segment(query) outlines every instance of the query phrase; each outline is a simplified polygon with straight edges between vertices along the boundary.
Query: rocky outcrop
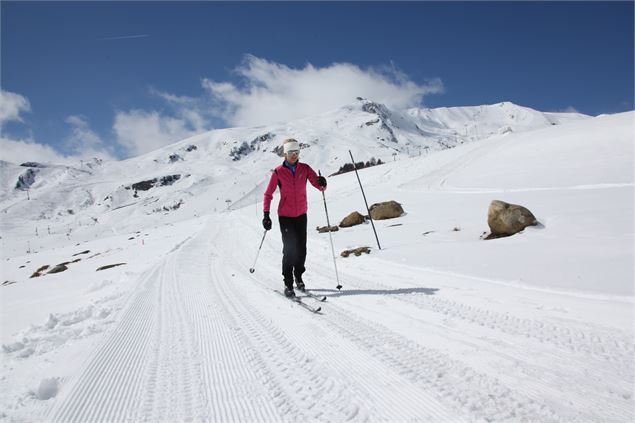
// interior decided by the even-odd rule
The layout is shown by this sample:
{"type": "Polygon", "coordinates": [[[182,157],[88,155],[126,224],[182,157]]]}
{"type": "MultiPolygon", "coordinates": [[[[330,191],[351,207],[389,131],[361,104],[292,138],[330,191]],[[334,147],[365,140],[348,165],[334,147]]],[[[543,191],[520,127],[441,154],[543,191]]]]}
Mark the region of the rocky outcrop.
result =
{"type": "Polygon", "coordinates": [[[35,182],[35,177],[39,170],[34,170],[30,168],[18,177],[18,180],[15,187],[16,190],[27,191],[35,182]]]}
{"type": "Polygon", "coordinates": [[[36,162],[25,162],[19,165],[23,167],[38,168],[46,168],[47,166],[43,164],[36,162]]]}
{"type": "Polygon", "coordinates": [[[537,225],[537,221],[533,214],[526,208],[520,205],[512,204],[497,200],[493,200],[490,205],[488,212],[488,222],[491,232],[487,239],[510,236],[515,234],[523,230],[529,226],[537,225]]]}
{"type": "Polygon", "coordinates": [[[350,214],[346,217],[340,222],[339,227],[343,228],[350,227],[361,224],[365,222],[365,217],[356,211],[350,214]]]}
{"type": "Polygon", "coordinates": [[[374,220],[381,220],[394,218],[402,216],[405,213],[400,203],[391,200],[392,201],[385,202],[372,204],[369,209],[371,218],[374,220]]]}
{"type": "Polygon", "coordinates": [[[390,117],[390,113],[386,107],[382,104],[374,103],[374,102],[362,99],[362,111],[369,113],[374,114],[378,116],[379,120],[378,122],[374,121],[367,122],[366,125],[370,126],[375,124],[381,122],[381,129],[385,131],[388,136],[388,140],[392,142],[397,143],[398,141],[391,127],[392,123],[390,117]]]}
{"type": "Polygon", "coordinates": [[[65,265],[67,264],[59,264],[57,265],[49,271],[48,270],[47,274],[51,274],[58,273],[68,270],[68,267],[65,265]]]}
{"type": "Polygon", "coordinates": [[[117,264],[113,264],[102,266],[96,269],[96,271],[101,271],[109,269],[115,267],[127,264],[128,263],[115,263],[117,264]]]}
{"type": "Polygon", "coordinates": [[[37,269],[30,277],[31,278],[39,277],[43,275],[43,272],[49,268],[51,266],[47,265],[44,265],[37,269]]]}
{"type": "Polygon", "coordinates": [[[146,191],[157,186],[164,186],[171,185],[182,177],[179,173],[175,175],[169,175],[159,178],[155,178],[148,180],[141,181],[125,187],[126,190],[132,189],[136,191],[146,191]]]}
{"type": "Polygon", "coordinates": [[[179,201],[174,203],[170,205],[164,205],[161,207],[153,209],[153,212],[157,213],[160,212],[167,212],[179,209],[182,204],[183,206],[184,202],[181,198],[179,201]]]}
{"type": "Polygon", "coordinates": [[[169,163],[173,163],[184,160],[179,154],[173,153],[175,154],[171,154],[168,159],[169,163]]]}
{"type": "Polygon", "coordinates": [[[233,161],[237,161],[241,159],[241,158],[258,149],[260,144],[269,140],[272,140],[276,135],[271,133],[267,133],[262,135],[258,136],[249,142],[243,141],[239,146],[232,148],[229,154],[233,161]]]}

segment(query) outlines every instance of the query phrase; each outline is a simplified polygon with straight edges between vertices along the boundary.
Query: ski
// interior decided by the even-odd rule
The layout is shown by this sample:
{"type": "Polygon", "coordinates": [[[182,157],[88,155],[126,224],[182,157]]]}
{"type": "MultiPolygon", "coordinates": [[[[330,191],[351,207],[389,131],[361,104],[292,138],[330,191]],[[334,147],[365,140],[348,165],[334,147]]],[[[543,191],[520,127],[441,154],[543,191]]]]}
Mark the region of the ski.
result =
{"type": "Polygon", "coordinates": [[[314,307],[310,305],[303,302],[300,297],[289,297],[285,296],[283,292],[276,290],[273,291],[276,292],[276,293],[304,308],[307,310],[317,314],[321,311],[321,307],[314,307]]]}
{"type": "Polygon", "coordinates": [[[313,293],[308,290],[303,291],[299,290],[308,297],[309,297],[321,302],[325,302],[327,298],[325,295],[317,295],[313,293]]]}

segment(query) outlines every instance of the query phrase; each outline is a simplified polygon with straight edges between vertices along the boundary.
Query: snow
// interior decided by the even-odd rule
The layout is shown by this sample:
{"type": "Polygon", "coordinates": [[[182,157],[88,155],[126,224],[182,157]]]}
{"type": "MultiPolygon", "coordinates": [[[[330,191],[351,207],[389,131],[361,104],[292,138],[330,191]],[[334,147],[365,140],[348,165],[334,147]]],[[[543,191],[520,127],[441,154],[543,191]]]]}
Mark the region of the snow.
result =
{"type": "MultiPolygon", "coordinates": [[[[364,100],[318,117],[267,127],[226,129],[198,135],[152,153],[125,161],[41,167],[28,193],[14,189],[17,177],[28,169],[3,161],[0,203],[2,238],[0,421],[383,421],[626,422],[635,419],[634,318],[633,142],[635,112],[595,117],[538,112],[508,103],[468,108],[385,111],[384,121],[399,142],[388,141],[388,131],[368,122],[382,117],[363,111],[364,100]],[[347,161],[349,148],[358,162],[380,157],[386,164],[358,171],[369,202],[400,201],[406,213],[402,217],[374,222],[382,249],[378,250],[370,223],[332,232],[339,279],[344,289],[338,291],[329,236],[313,229],[327,224],[322,194],[309,186],[307,286],[328,297],[325,303],[303,300],[323,307],[320,315],[313,314],[272,292],[281,288],[281,242],[276,218],[263,243],[254,273],[250,273],[263,233],[261,225],[262,195],[270,170],[281,160],[270,151],[291,134],[307,145],[300,159],[330,175],[347,161]],[[488,206],[493,199],[525,205],[541,223],[513,236],[485,241],[488,206]],[[173,184],[136,192],[124,188],[134,183],[180,173],[173,184]],[[273,134],[233,162],[229,155],[233,148],[267,133],[273,134]],[[66,262],[68,271],[29,278],[38,268],[66,262]],[[342,258],[339,251],[369,245],[371,253],[342,258]],[[170,163],[172,153],[184,159],[170,163]],[[122,264],[99,272],[101,266],[122,264]],[[168,207],[182,200],[177,210],[168,207]]],[[[331,226],[353,211],[367,214],[355,173],[329,177],[326,198],[331,226]]]]}

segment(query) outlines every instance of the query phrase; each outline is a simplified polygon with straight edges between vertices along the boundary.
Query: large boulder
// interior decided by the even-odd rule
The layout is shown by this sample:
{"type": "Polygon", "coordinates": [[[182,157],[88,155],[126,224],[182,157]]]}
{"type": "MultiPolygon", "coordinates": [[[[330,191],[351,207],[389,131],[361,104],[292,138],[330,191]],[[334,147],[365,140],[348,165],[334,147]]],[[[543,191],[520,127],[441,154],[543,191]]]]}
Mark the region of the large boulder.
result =
{"type": "Polygon", "coordinates": [[[339,227],[343,228],[348,227],[354,226],[365,222],[365,217],[356,211],[350,214],[346,217],[340,222],[339,227]]]}
{"type": "Polygon", "coordinates": [[[532,213],[526,208],[522,206],[508,203],[497,200],[493,200],[490,205],[488,213],[488,222],[491,232],[490,238],[510,236],[515,234],[523,230],[528,226],[536,225],[538,222],[532,213]]]}
{"type": "Polygon", "coordinates": [[[389,202],[376,203],[372,205],[369,209],[371,218],[374,220],[381,220],[394,218],[402,216],[405,213],[400,203],[393,201],[387,201],[389,202]]]}

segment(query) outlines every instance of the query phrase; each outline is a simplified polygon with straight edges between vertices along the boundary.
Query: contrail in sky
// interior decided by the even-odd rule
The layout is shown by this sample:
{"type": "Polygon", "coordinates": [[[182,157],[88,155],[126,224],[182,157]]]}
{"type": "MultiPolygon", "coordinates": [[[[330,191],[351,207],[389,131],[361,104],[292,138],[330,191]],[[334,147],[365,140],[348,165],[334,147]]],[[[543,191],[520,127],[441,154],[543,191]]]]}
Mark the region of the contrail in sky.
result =
{"type": "Polygon", "coordinates": [[[139,35],[131,35],[121,36],[111,37],[101,38],[98,40],[112,40],[127,39],[140,38],[149,37],[149,35],[147,34],[143,34],[139,35]]]}

